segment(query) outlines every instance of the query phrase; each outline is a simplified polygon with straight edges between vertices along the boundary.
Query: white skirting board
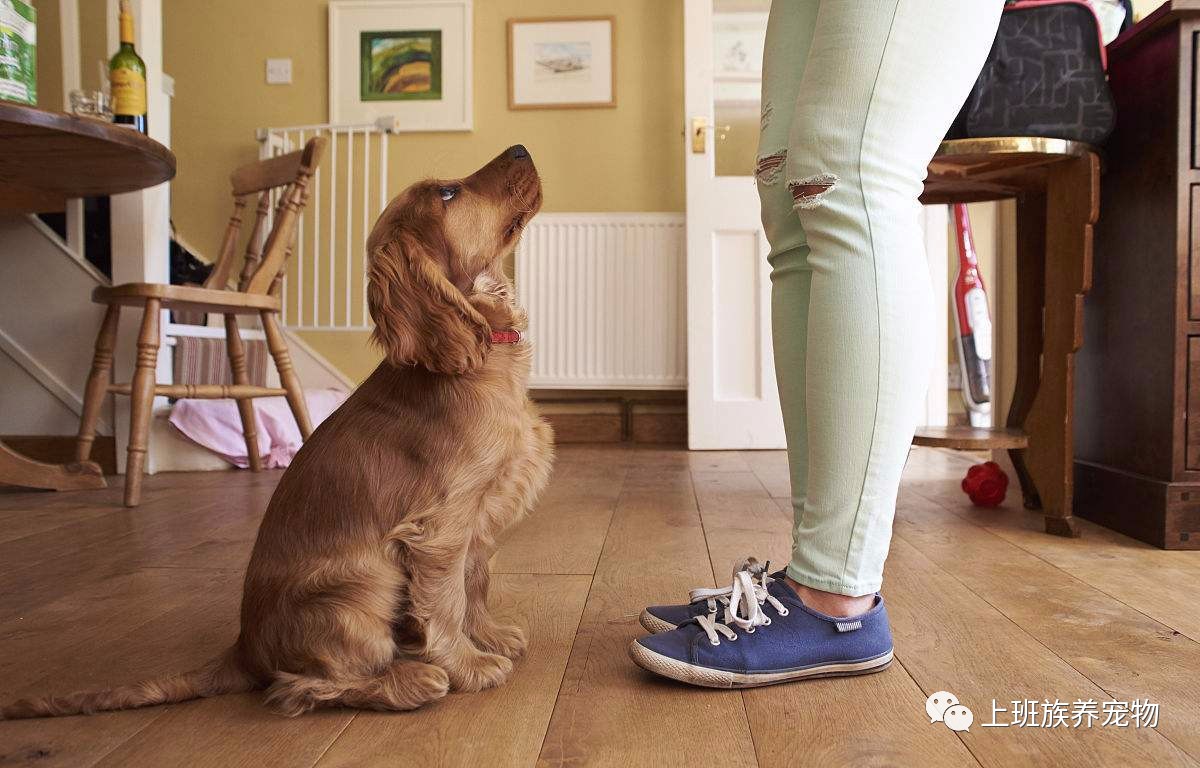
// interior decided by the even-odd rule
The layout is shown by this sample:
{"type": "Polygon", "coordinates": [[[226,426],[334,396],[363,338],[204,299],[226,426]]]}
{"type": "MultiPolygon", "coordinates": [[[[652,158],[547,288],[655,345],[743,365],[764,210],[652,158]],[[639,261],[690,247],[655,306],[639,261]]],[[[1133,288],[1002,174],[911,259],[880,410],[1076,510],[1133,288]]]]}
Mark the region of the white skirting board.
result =
{"type": "Polygon", "coordinates": [[[530,315],[529,333],[535,348],[529,386],[536,388],[593,389],[686,389],[685,219],[682,213],[543,213],[532,219],[515,254],[518,297],[530,315]]]}

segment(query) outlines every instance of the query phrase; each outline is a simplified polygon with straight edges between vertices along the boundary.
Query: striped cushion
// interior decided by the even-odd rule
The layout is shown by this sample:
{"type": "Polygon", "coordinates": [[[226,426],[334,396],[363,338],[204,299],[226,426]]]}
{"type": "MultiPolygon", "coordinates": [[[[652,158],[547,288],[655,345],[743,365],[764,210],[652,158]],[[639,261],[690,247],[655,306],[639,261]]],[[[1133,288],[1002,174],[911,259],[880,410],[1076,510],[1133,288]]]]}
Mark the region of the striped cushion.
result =
{"type": "MultiPolygon", "coordinates": [[[[174,350],[174,382],[178,384],[232,384],[233,380],[224,339],[203,338],[178,336],[174,350]]],[[[250,385],[266,386],[268,351],[264,340],[243,340],[250,385]]]]}

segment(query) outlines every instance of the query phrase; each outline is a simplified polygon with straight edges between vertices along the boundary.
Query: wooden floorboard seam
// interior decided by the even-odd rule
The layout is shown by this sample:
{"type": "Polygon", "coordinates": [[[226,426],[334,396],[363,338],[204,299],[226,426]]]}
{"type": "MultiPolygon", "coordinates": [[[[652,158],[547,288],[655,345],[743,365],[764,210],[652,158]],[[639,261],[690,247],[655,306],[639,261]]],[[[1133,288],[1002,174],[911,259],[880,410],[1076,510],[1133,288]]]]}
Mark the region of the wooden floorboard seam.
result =
{"type": "MultiPolygon", "coordinates": [[[[621,499],[625,492],[625,487],[628,477],[628,467],[621,473],[621,486],[612,502],[612,508],[604,535],[601,540],[597,556],[591,574],[577,574],[590,576],[588,591],[579,614],[574,632],[560,678],[554,701],[550,709],[550,715],[546,721],[534,761],[535,765],[541,760],[541,756],[546,748],[546,741],[550,733],[553,715],[557,710],[570,667],[570,658],[574,651],[595,586],[595,574],[608,541],[621,499]]],[[[586,669],[590,648],[585,656],[583,669],[586,669]]]]}
{"type": "MultiPolygon", "coordinates": [[[[931,695],[931,692],[927,690],[920,683],[904,663],[901,654],[896,653],[893,659],[893,663],[898,664],[907,676],[923,695],[927,697],[931,695]]],[[[964,747],[979,768],[983,768],[984,764],[980,758],[975,752],[971,750],[970,744],[964,739],[961,733],[955,732],[954,735],[964,747]]]]}
{"type": "MultiPolygon", "coordinates": [[[[716,573],[716,566],[712,558],[713,549],[708,538],[708,533],[700,503],[700,495],[696,480],[696,470],[689,468],[688,475],[690,480],[693,500],[698,519],[707,557],[713,577],[714,585],[720,586],[716,573]]],[[[756,768],[761,768],[762,762],[762,754],[759,740],[756,736],[754,726],[744,694],[740,690],[737,694],[741,705],[743,717],[746,722],[754,752],[756,768]]],[[[750,473],[765,491],[765,487],[752,470],[750,473]]]]}
{"type": "MultiPolygon", "coordinates": [[[[550,732],[550,727],[553,720],[553,714],[556,710],[563,692],[563,688],[565,684],[570,663],[570,657],[574,650],[575,643],[578,639],[580,630],[586,613],[588,601],[591,597],[595,582],[594,572],[588,586],[588,593],[579,614],[574,632],[572,636],[571,646],[568,650],[553,703],[550,708],[550,714],[547,718],[534,760],[535,765],[540,761],[540,757],[546,747],[546,740],[550,732]]],[[[585,655],[585,669],[587,658],[585,655]]],[[[608,534],[606,530],[605,541],[608,534]]],[[[609,526],[611,527],[611,518],[609,526]]]]}
{"type": "Polygon", "coordinates": [[[141,727],[133,731],[124,739],[112,745],[110,749],[94,755],[94,758],[85,766],[80,766],[80,768],[89,768],[100,763],[110,755],[114,753],[130,741],[137,737],[164,716],[169,710],[169,705],[159,707],[161,711],[157,713],[151,718],[141,727]]]}
{"type": "Polygon", "coordinates": [[[336,744],[354,721],[362,711],[355,711],[342,727],[321,752],[308,766],[312,768],[320,763],[325,756],[336,744]]]}
{"type": "Polygon", "coordinates": [[[595,573],[566,571],[555,571],[550,573],[543,571],[517,571],[506,570],[492,573],[493,577],[502,575],[506,576],[510,575],[517,576],[570,576],[593,577],[595,573]]]}

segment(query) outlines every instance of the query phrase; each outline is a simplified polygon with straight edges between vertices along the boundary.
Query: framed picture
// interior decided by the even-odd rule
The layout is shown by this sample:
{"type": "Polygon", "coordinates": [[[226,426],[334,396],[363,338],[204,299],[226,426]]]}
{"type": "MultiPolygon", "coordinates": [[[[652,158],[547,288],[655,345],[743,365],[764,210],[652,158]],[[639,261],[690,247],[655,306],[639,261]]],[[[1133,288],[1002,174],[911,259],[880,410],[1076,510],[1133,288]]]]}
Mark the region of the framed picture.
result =
{"type": "Polygon", "coordinates": [[[509,109],[616,107],[615,20],[612,16],[577,17],[510,19],[508,23],[509,53],[509,109]]]}
{"type": "Polygon", "coordinates": [[[714,80],[714,97],[717,102],[732,103],[757,104],[761,97],[762,65],[765,36],[768,14],[764,12],[719,12],[713,14],[714,80]]]}
{"type": "Polygon", "coordinates": [[[472,0],[330,0],[329,9],[329,122],[342,125],[375,123],[379,118],[394,118],[396,131],[459,131],[472,129],[472,0]]]}

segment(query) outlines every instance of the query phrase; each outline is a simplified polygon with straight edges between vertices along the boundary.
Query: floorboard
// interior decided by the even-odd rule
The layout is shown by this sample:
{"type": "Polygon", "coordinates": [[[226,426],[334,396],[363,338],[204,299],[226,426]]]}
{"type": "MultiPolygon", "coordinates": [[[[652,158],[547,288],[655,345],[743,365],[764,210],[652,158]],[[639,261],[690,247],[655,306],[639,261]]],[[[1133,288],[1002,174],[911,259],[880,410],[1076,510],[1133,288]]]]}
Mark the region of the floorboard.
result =
{"type": "Polygon", "coordinates": [[[630,450],[591,451],[588,460],[569,452],[557,462],[554,478],[525,524],[517,526],[502,537],[501,547],[492,560],[492,571],[499,573],[593,574],[596,567],[628,467],[630,450]]]}
{"type": "MultiPolygon", "coordinates": [[[[966,766],[978,764],[953,732],[943,727],[930,728],[924,710],[926,695],[900,664],[893,664],[886,672],[864,676],[821,680],[741,692],[751,722],[760,766],[793,766],[800,754],[807,765],[876,765],[966,766]],[[864,727],[871,735],[863,739],[864,727]],[[771,727],[782,722],[787,727],[771,727]]],[[[785,567],[790,554],[791,518],[790,501],[772,498],[756,472],[694,472],[696,491],[713,568],[719,578],[733,569],[726,567],[752,553],[773,563],[772,568],[785,567]]]]}
{"type": "Polygon", "coordinates": [[[551,715],[591,582],[589,576],[503,575],[494,578],[491,605],[496,619],[523,626],[530,641],[527,655],[519,662],[509,684],[477,694],[453,694],[431,706],[402,716],[382,713],[360,713],[316,764],[321,768],[355,768],[366,765],[477,766],[485,754],[487,764],[499,766],[526,766],[535,763],[551,715]]]}
{"type": "Polygon", "coordinates": [[[1179,673],[1183,670],[1200,670],[1200,644],[1085,583],[1065,571],[998,537],[995,533],[928,503],[914,491],[907,491],[898,511],[895,535],[918,550],[1095,684],[1112,700],[1148,699],[1160,704],[1159,732],[1194,758],[1200,758],[1200,678],[1179,673]]]}
{"type": "MultiPolygon", "coordinates": [[[[563,683],[538,762],[538,766],[614,766],[679,764],[685,754],[701,763],[752,766],[756,763],[749,725],[740,697],[727,691],[697,690],[653,677],[631,664],[626,653],[629,643],[643,632],[637,616],[647,603],[685,594],[690,587],[714,584],[688,468],[670,463],[655,465],[649,452],[628,472],[570,658],[563,683]],[[719,750],[720,754],[705,755],[708,749],[719,750]]],[[[733,460],[721,456],[722,465],[733,460]]]]}
{"type": "Polygon", "coordinates": [[[1187,755],[1153,730],[1106,727],[1077,730],[1066,728],[991,728],[981,725],[992,719],[992,701],[1007,708],[1009,700],[1104,700],[1106,692],[906,541],[894,539],[889,558],[885,590],[899,659],[924,692],[950,691],[974,712],[976,725],[959,736],[983,766],[1149,765],[1194,765],[1187,755]]]}
{"type": "MultiPolygon", "coordinates": [[[[3,698],[100,689],[193,669],[230,645],[236,635],[236,610],[241,574],[226,572],[203,572],[207,588],[196,592],[182,587],[189,580],[176,577],[181,590],[149,608],[136,596],[131,604],[157,616],[136,625],[129,615],[117,612],[94,623],[63,626],[56,610],[31,614],[28,623],[42,642],[41,651],[23,654],[15,670],[3,672],[3,698]]],[[[144,733],[151,723],[167,722],[190,704],[84,717],[57,718],[0,723],[0,754],[10,753],[10,745],[20,755],[40,755],[39,759],[0,760],[0,765],[59,765],[80,768],[97,764],[108,753],[144,733]]],[[[5,658],[15,633],[6,630],[2,638],[5,658]]],[[[211,701],[223,707],[224,698],[211,701]]]]}
{"type": "Polygon", "coordinates": [[[287,768],[313,765],[349,724],[355,713],[342,710],[325,710],[306,714],[301,721],[280,717],[263,708],[257,694],[237,694],[175,705],[96,764],[98,768],[160,768],[164,766],[187,766],[191,768],[227,768],[234,766],[261,768],[287,768]]]}
{"type": "Polygon", "coordinates": [[[1196,610],[1197,588],[1200,583],[1200,558],[1195,551],[1165,551],[1076,517],[1083,535],[1074,539],[1044,535],[1041,514],[1027,512],[1020,507],[1019,494],[1011,494],[1001,509],[988,510],[969,506],[955,484],[942,480],[914,483],[912,489],[939,506],[959,512],[972,522],[986,527],[1004,539],[1074,575],[1137,610],[1195,640],[1200,642],[1200,611],[1196,610]]]}

